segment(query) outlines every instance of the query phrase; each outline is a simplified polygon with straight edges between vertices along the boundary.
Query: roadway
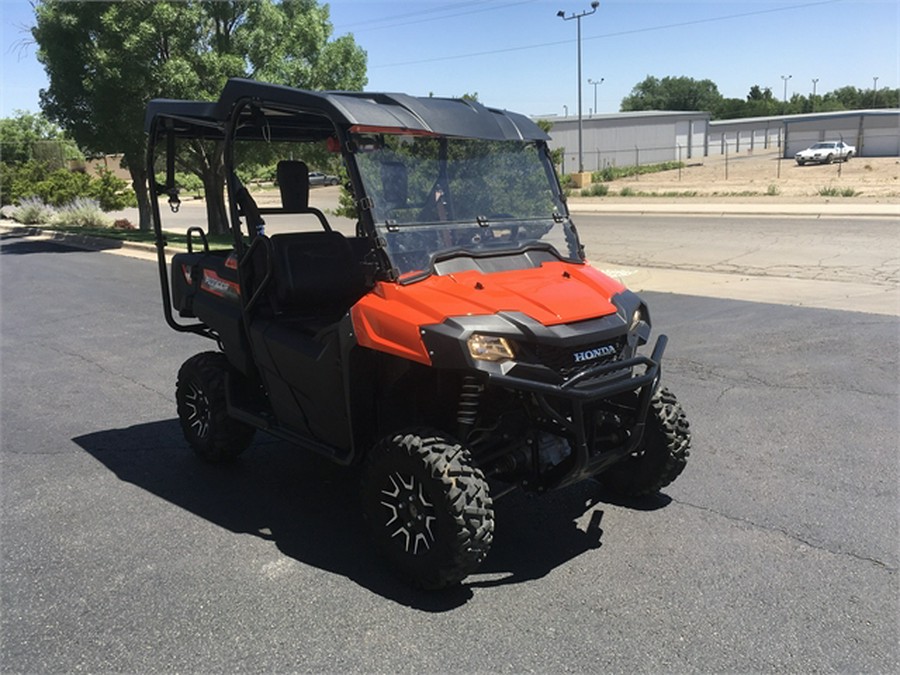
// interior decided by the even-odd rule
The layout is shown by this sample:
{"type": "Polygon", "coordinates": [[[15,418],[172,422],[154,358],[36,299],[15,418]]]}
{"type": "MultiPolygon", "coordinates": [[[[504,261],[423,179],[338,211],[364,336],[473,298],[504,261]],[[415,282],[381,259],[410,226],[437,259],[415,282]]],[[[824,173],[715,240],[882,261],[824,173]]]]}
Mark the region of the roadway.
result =
{"type": "Polygon", "coordinates": [[[896,223],[870,220],[810,221],[794,218],[644,218],[578,216],[589,257],[644,291],[657,330],[670,335],[663,378],[680,397],[691,420],[695,445],[685,474],[654,501],[616,502],[589,483],[536,500],[513,495],[498,502],[496,543],[483,569],[455,593],[431,595],[411,591],[384,572],[367,548],[357,516],[356,476],[261,436],[233,468],[208,467],[194,459],[181,437],[174,411],[174,378],[181,361],[213,344],[168,330],[162,318],[154,263],[138,258],[77,250],[52,242],[7,236],[0,250],[2,376],[0,632],[3,672],[485,671],[722,672],[897,672],[898,657],[898,410],[900,326],[896,311],[860,310],[858,283],[897,307],[896,223]],[[723,276],[807,289],[778,299],[750,297],[753,285],[719,283],[723,276]],[[843,285],[846,301],[813,290],[828,282],[843,285]],[[692,282],[684,287],[664,283],[667,273],[692,282]]]}

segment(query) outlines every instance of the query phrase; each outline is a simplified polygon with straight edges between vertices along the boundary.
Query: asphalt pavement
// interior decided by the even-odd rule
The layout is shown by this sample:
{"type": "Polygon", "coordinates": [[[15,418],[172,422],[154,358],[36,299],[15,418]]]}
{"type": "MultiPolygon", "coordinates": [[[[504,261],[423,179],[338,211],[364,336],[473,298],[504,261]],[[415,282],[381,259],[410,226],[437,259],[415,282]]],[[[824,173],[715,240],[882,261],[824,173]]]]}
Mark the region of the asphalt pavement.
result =
{"type": "Polygon", "coordinates": [[[898,445],[900,441],[900,319],[890,315],[646,291],[656,330],[669,334],[663,382],[678,394],[691,420],[694,442],[687,471],[655,500],[618,502],[590,482],[536,500],[513,494],[498,502],[496,543],[483,569],[455,593],[415,593],[385,572],[365,542],[358,516],[357,476],[262,435],[232,468],[209,467],[193,457],[181,436],[174,410],[174,377],[182,360],[215,344],[171,331],[163,322],[154,262],[72,248],[63,243],[5,234],[0,248],[2,407],[0,434],[0,666],[3,672],[664,672],[898,672],[898,445]]]}

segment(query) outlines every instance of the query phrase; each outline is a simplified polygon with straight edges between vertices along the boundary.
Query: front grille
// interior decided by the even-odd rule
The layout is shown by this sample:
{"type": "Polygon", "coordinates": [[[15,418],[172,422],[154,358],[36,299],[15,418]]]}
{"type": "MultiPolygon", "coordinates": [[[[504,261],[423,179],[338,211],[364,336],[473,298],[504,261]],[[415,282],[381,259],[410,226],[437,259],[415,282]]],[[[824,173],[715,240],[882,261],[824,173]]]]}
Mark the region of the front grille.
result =
{"type": "Polygon", "coordinates": [[[541,365],[551,369],[565,377],[569,377],[585,369],[614,362],[621,359],[627,342],[626,335],[614,340],[574,347],[562,347],[540,344],[519,345],[519,360],[530,364],[541,365]]]}

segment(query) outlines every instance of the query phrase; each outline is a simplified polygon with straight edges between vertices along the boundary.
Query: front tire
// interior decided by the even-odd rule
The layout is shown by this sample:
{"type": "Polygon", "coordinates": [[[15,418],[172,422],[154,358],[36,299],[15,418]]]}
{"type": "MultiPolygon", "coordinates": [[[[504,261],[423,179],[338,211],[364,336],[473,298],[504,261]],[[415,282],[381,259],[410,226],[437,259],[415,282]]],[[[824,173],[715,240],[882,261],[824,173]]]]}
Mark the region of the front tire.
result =
{"type": "Polygon", "coordinates": [[[679,476],[686,466],[691,440],[688,420],[675,395],[665,387],[655,393],[651,400],[644,435],[637,451],[597,477],[599,482],[612,492],[623,496],[636,497],[655,493],[670,484],[679,476]]]}
{"type": "Polygon", "coordinates": [[[204,352],[190,358],[180,367],[176,388],[176,399],[178,416],[184,436],[196,454],[206,461],[213,463],[227,462],[236,458],[252,441],[255,429],[228,416],[227,410],[225,377],[230,371],[236,376],[225,355],[219,352],[204,352]]]}
{"type": "Polygon", "coordinates": [[[368,456],[362,489],[363,511],[371,537],[380,552],[397,572],[417,586],[427,589],[438,589],[457,584],[476,570],[488,554],[492,541],[494,525],[493,507],[487,483],[481,471],[472,465],[469,451],[459,443],[429,430],[415,430],[390,436],[377,445],[368,456]]]}

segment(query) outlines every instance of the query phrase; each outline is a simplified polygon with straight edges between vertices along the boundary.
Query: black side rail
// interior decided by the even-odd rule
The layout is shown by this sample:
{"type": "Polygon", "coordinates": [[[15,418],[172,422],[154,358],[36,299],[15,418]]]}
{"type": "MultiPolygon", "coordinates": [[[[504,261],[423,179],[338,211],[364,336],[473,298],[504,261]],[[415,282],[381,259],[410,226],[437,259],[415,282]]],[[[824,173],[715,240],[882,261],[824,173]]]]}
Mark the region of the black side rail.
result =
{"type": "Polygon", "coordinates": [[[200,236],[199,237],[203,246],[203,253],[209,253],[209,247],[207,237],[203,229],[197,226],[192,226],[186,231],[187,239],[187,245],[188,253],[194,253],[193,246],[193,239],[194,235],[200,236]]]}
{"type": "Polygon", "coordinates": [[[273,248],[270,238],[264,235],[257,235],[253,240],[251,244],[239,262],[239,266],[241,272],[240,277],[243,280],[248,278],[246,267],[251,259],[256,249],[260,248],[264,251],[265,259],[265,273],[261,281],[257,284],[251,296],[244,305],[244,312],[249,313],[259,300],[269,284],[274,274],[273,253],[273,248]]]}

